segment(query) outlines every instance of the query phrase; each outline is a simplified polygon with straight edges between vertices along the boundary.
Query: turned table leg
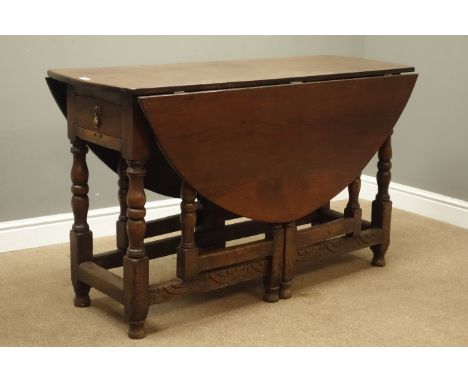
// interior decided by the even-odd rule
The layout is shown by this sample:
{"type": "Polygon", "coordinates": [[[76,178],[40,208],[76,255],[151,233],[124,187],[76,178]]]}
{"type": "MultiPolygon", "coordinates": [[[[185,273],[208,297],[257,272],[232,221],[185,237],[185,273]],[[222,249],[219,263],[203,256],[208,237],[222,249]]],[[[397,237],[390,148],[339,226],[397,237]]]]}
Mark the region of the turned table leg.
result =
{"type": "Polygon", "coordinates": [[[127,167],[126,161],[121,157],[119,162],[118,169],[118,177],[119,175],[118,184],[119,189],[118,192],[118,197],[120,208],[120,213],[118,219],[116,223],[116,245],[118,249],[122,250],[126,250],[128,247],[128,238],[126,229],[127,219],[127,201],[126,201],[128,190],[128,183],[129,185],[128,177],[126,173],[127,167]]]}
{"type": "Polygon", "coordinates": [[[294,222],[291,222],[284,225],[284,232],[285,238],[284,243],[283,272],[279,296],[282,299],[287,299],[291,297],[292,293],[291,287],[293,278],[295,274],[296,268],[297,251],[296,240],[296,226],[294,222]]]}
{"type": "Polygon", "coordinates": [[[181,241],[178,249],[177,258],[177,277],[185,281],[194,279],[198,273],[198,249],[195,242],[196,210],[196,191],[183,181],[181,188],[181,212],[180,216],[181,236],[181,241]]]}
{"type": "Polygon", "coordinates": [[[383,229],[383,234],[382,243],[371,247],[373,254],[373,258],[371,264],[375,266],[385,266],[385,254],[389,246],[390,240],[390,229],[392,205],[388,191],[391,178],[391,159],[392,155],[391,136],[389,136],[379,150],[378,157],[379,158],[378,165],[377,181],[378,187],[378,192],[375,199],[372,204],[372,226],[383,229]]]}
{"type": "Polygon", "coordinates": [[[361,181],[360,177],[358,177],[352,181],[348,187],[349,198],[348,203],[344,211],[344,216],[347,218],[354,218],[354,229],[352,233],[347,236],[357,236],[360,234],[361,228],[362,210],[359,203],[359,194],[361,186],[361,181]]]}
{"type": "Polygon", "coordinates": [[[145,336],[144,324],[149,308],[149,260],[145,253],[144,240],[146,225],[144,218],[146,213],[145,208],[146,198],[144,188],[145,167],[143,162],[135,161],[127,161],[128,167],[126,171],[129,181],[129,186],[127,196],[127,223],[128,247],[126,256],[124,256],[123,266],[124,270],[124,305],[125,315],[129,323],[128,337],[135,339],[139,339],[145,336]]]}
{"type": "Polygon", "coordinates": [[[71,204],[74,217],[74,223],[70,232],[71,278],[75,293],[74,305],[78,307],[85,307],[90,305],[89,293],[90,287],[78,280],[78,267],[80,263],[92,260],[93,245],[92,238],[92,234],[87,223],[87,215],[89,207],[88,192],[89,188],[87,183],[89,175],[86,160],[86,154],[88,150],[86,143],[77,138],[72,143],[71,151],[73,155],[73,162],[71,172],[72,188],[71,186],[72,195],[71,204]]]}
{"type": "Polygon", "coordinates": [[[264,280],[264,286],[265,290],[264,295],[264,300],[267,302],[275,302],[279,300],[280,285],[282,280],[282,266],[284,251],[284,231],[282,225],[277,224],[272,226],[266,234],[266,239],[273,239],[273,256],[270,258],[268,272],[264,280]]]}

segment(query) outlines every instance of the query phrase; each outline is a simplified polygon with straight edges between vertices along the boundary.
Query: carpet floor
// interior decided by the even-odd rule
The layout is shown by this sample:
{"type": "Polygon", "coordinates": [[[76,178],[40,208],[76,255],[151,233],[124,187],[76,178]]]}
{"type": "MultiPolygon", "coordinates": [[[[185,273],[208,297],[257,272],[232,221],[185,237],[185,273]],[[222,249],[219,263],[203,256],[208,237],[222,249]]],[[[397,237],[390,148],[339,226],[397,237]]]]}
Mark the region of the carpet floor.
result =
{"type": "MultiPolygon", "coordinates": [[[[370,266],[371,253],[369,249],[357,251],[350,254],[325,258],[315,261],[300,269],[295,279],[292,298],[269,305],[261,300],[262,290],[260,280],[246,283],[160,305],[151,306],[146,324],[147,338],[136,341],[127,338],[122,306],[98,291],[91,290],[92,305],[87,308],[74,308],[69,272],[68,245],[64,244],[0,254],[0,346],[468,346],[468,230],[394,209],[391,246],[387,254],[387,266],[381,269],[370,266]]],[[[163,281],[174,277],[175,257],[151,261],[151,282],[163,281]]],[[[114,238],[95,239],[95,252],[114,249],[114,238]]],[[[370,203],[363,203],[365,217],[369,217],[370,203]]],[[[342,208],[344,203],[337,203],[337,208],[342,208]]]]}

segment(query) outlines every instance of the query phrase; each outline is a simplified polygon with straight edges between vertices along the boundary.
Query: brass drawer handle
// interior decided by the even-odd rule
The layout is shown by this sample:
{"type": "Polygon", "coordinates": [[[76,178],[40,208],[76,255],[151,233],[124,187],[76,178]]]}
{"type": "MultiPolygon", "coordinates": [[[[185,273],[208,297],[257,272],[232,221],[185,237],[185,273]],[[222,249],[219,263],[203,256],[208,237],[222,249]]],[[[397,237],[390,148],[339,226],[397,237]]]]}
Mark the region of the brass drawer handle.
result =
{"type": "Polygon", "coordinates": [[[101,108],[99,105],[95,104],[95,105],[93,108],[93,120],[94,128],[98,130],[101,125],[101,108]]]}

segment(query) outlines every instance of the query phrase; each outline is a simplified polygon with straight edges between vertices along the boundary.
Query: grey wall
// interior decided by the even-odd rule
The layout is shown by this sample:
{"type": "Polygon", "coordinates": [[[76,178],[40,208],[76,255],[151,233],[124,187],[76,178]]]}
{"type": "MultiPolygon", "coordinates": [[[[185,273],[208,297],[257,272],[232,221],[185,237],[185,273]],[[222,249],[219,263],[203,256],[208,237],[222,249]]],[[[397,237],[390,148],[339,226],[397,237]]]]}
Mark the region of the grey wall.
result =
{"type": "MultiPolygon", "coordinates": [[[[397,182],[468,200],[467,152],[468,132],[468,71],[468,37],[298,36],[211,36],[85,37],[58,37],[48,36],[14,37],[0,37],[0,81],[2,90],[0,94],[0,172],[2,179],[0,190],[0,221],[5,221],[65,212],[69,212],[70,189],[69,170],[71,161],[64,120],[50,95],[44,80],[48,68],[164,63],[226,59],[288,56],[314,54],[333,54],[372,58],[416,65],[420,77],[408,106],[396,127],[394,137],[394,164],[393,179],[397,182]]],[[[90,177],[90,209],[117,205],[115,175],[91,155],[89,157],[90,177]]],[[[364,171],[370,175],[375,175],[375,162],[364,171]]],[[[152,193],[147,199],[153,200],[158,197],[152,193]]]]}
{"type": "MultiPolygon", "coordinates": [[[[364,38],[364,57],[414,65],[420,75],[411,98],[394,131],[393,141],[393,181],[468,201],[468,36],[370,36],[364,38]]],[[[375,175],[375,160],[366,169],[365,174],[375,175]]]]}
{"type": "MultiPolygon", "coordinates": [[[[0,37],[0,81],[2,90],[0,94],[0,172],[2,179],[0,190],[0,221],[5,221],[66,212],[70,211],[70,190],[69,171],[71,160],[64,121],[48,90],[44,78],[48,68],[125,65],[248,58],[321,54],[337,54],[361,57],[363,50],[362,37],[344,36],[184,36],[90,37],[55,37],[51,36],[9,37],[0,37]]],[[[117,177],[90,154],[88,162],[90,169],[90,209],[117,205],[115,181],[117,177]]],[[[147,200],[153,200],[158,197],[151,193],[147,200]]]]}

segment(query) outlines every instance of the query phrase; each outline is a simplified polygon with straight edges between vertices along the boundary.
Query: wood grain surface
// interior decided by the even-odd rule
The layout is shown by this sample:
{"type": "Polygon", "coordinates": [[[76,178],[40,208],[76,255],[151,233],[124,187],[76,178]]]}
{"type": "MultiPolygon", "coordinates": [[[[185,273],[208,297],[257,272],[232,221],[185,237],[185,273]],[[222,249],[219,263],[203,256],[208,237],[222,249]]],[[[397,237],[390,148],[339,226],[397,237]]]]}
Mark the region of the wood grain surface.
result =
{"type": "Polygon", "coordinates": [[[131,93],[137,95],[162,94],[177,91],[190,91],[278,84],[294,81],[314,81],[327,79],[350,78],[388,74],[395,74],[414,71],[414,67],[358,58],[334,56],[308,56],[304,57],[271,58],[263,59],[204,62],[120,67],[85,68],[79,69],[50,69],[47,74],[52,78],[76,86],[96,88],[103,90],[111,90],[131,93]]]}
{"type": "Polygon", "coordinates": [[[231,212],[257,220],[274,223],[290,222],[301,218],[326,203],[355,179],[390,134],[406,104],[418,75],[386,76],[240,89],[177,94],[160,96],[140,97],[139,101],[160,145],[168,160],[184,180],[210,201],[231,212]]]}

